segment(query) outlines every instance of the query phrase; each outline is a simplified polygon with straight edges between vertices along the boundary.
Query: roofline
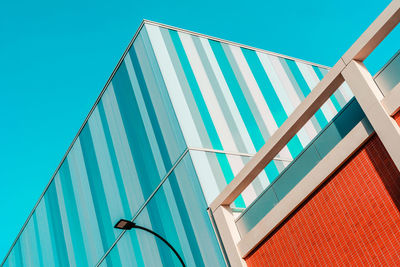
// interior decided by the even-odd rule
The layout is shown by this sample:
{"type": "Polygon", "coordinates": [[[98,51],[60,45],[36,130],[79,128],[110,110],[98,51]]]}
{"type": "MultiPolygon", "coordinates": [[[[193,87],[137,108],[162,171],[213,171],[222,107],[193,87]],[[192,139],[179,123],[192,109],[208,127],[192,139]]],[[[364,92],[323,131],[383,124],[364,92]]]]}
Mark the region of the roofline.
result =
{"type": "Polygon", "coordinates": [[[61,161],[57,167],[42,193],[27,218],[18,234],[4,258],[0,265],[3,266],[15,245],[32,216],[40,202],[44,196],[59,170],[68,155],[83,129],[88,121],[94,110],[97,106],[105,91],[108,87],[115,74],[119,68],[125,58],[133,43],[136,39],[144,25],[147,24],[158,26],[164,28],[186,33],[196,36],[205,38],[231,45],[244,48],[250,49],[255,51],[293,60],[326,69],[330,69],[330,67],[291,57],[272,52],[265,50],[256,48],[238,43],[225,40],[211,36],[191,31],[168,25],[160,23],[145,19],[143,19],[135,33],[111,74],[93,105],[85,119],[64,155],[61,161]]]}
{"type": "Polygon", "coordinates": [[[235,42],[231,41],[200,33],[176,27],[145,19],[144,18],[142,24],[148,24],[158,26],[164,28],[186,33],[192,35],[209,39],[230,45],[248,49],[253,50],[257,52],[263,53],[279,57],[296,61],[326,69],[330,69],[331,67],[319,64],[289,56],[285,55],[254,47],[235,42]]]}

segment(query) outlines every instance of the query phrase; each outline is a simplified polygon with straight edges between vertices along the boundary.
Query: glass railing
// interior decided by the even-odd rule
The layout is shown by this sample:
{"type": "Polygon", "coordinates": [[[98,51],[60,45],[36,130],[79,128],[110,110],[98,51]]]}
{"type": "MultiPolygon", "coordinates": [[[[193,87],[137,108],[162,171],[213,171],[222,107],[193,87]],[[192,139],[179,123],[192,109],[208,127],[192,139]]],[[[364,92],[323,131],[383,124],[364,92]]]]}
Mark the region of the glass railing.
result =
{"type": "Polygon", "coordinates": [[[376,83],[384,95],[387,95],[400,81],[400,49],[385,65],[375,76],[374,79],[376,83]]]}
{"type": "Polygon", "coordinates": [[[236,220],[236,224],[240,234],[243,235],[248,232],[281,200],[313,169],[360,121],[363,121],[367,127],[372,132],[373,130],[361,108],[354,97],[310,143],[280,174],[268,188],[266,188],[260,196],[240,214],[236,220]]]}

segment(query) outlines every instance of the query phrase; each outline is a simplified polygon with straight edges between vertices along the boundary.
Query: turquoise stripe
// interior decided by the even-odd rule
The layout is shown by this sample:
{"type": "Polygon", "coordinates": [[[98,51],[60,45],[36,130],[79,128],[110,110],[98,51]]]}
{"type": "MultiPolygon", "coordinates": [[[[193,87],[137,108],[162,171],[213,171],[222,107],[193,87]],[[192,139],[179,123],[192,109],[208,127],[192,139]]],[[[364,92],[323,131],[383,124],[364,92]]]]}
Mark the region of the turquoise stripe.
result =
{"type": "MultiPolygon", "coordinates": [[[[222,50],[225,56],[228,63],[231,67],[233,74],[236,79],[241,92],[243,93],[244,100],[247,104],[246,107],[248,107],[250,112],[254,118],[255,124],[259,131],[262,137],[261,141],[265,142],[269,138],[271,134],[268,130],[260,111],[257,106],[256,101],[253,97],[250,91],[239,67],[232,52],[230,47],[226,44],[221,44],[222,50]]],[[[256,150],[260,149],[256,146],[255,146],[256,150]]],[[[245,124],[248,122],[244,122],[245,124]]]]}
{"type": "MultiPolygon", "coordinates": [[[[214,149],[222,150],[224,149],[222,145],[204,100],[187,57],[177,32],[169,29],[169,32],[178,56],[191,90],[205,126],[211,142],[214,149]]],[[[234,177],[233,173],[226,155],[220,153],[217,157],[225,177],[226,182],[229,183],[234,177]]],[[[238,205],[244,205],[243,199],[238,199],[238,205]]]]}
{"type": "MultiPolygon", "coordinates": [[[[274,89],[262,64],[255,51],[247,49],[242,48],[242,51],[258,85],[262,93],[267,104],[271,111],[273,117],[279,127],[285,122],[288,117],[274,89]]],[[[297,156],[303,149],[300,141],[296,134],[290,141],[287,145],[291,154],[293,158],[297,156]]],[[[278,174],[274,175],[275,178],[278,174]]]]}
{"type": "Polygon", "coordinates": [[[117,159],[115,150],[113,144],[111,135],[104,108],[103,101],[100,101],[97,107],[99,112],[100,118],[104,133],[113,169],[113,171],[117,185],[120,198],[121,198],[122,207],[124,212],[124,216],[128,218],[132,217],[131,211],[129,207],[129,203],[124,185],[120,170],[117,159]]]}
{"type": "Polygon", "coordinates": [[[24,266],[24,264],[23,259],[21,246],[20,239],[18,239],[18,241],[16,243],[14,252],[15,264],[15,265],[19,267],[20,266],[24,266]]]}
{"type": "MultiPolygon", "coordinates": [[[[151,194],[160,182],[161,178],[158,174],[156,165],[145,129],[143,121],[141,117],[137,101],[136,100],[125,64],[122,64],[114,77],[113,82],[115,94],[121,114],[121,116],[125,129],[134,162],[136,167],[140,185],[146,199],[151,194]]],[[[164,244],[157,240],[157,246],[162,256],[163,266],[170,266],[173,262],[171,254],[163,249],[164,244]]],[[[162,225],[163,221],[159,213],[149,213],[149,217],[152,225],[162,225]]],[[[158,233],[165,236],[164,231],[158,233]]]]}
{"type": "MultiPolygon", "coordinates": [[[[338,101],[335,96],[336,95],[332,95],[330,98],[332,102],[335,107],[336,110],[339,111],[341,110],[341,107],[338,101]]],[[[313,65],[313,69],[317,75],[320,81],[321,80],[322,80],[324,76],[319,68],[313,65]]]]}
{"type": "Polygon", "coordinates": [[[32,218],[34,226],[35,235],[38,258],[39,258],[39,264],[40,266],[44,266],[43,261],[42,250],[40,244],[40,240],[39,231],[36,214],[36,210],[33,214],[32,218]]]}
{"type": "MultiPolygon", "coordinates": [[[[98,105],[98,109],[106,140],[107,146],[109,152],[114,173],[118,189],[119,195],[120,196],[125,218],[132,218],[132,214],[130,209],[128,200],[126,192],[121,174],[116,156],[116,153],[112,141],[111,135],[105,113],[104,106],[101,100],[98,105]]],[[[130,234],[132,238],[131,238],[133,249],[134,249],[135,259],[139,266],[144,266],[143,258],[140,249],[140,247],[137,236],[136,231],[132,231],[130,234]]]]}
{"type": "Polygon", "coordinates": [[[68,162],[68,160],[65,160],[59,171],[59,175],[62,188],[67,218],[70,230],[71,238],[74,251],[75,259],[78,266],[87,266],[88,264],[85,249],[83,238],[82,231],[79,220],[79,217],[76,204],[76,200],[74,194],[68,162]]]}
{"type": "MultiPolygon", "coordinates": [[[[142,70],[139,64],[138,54],[137,54],[135,49],[131,49],[130,52],[132,62],[142,94],[155,136],[159,147],[163,162],[167,170],[173,166],[167,150],[167,146],[163,137],[160,125],[157,118],[154,107],[149,94],[149,90],[145,82],[142,70]]],[[[176,203],[179,209],[186,236],[187,236],[191,246],[192,255],[199,264],[204,264],[201,255],[196,238],[186,210],[184,204],[181,192],[177,187],[177,183],[174,179],[174,173],[167,179],[169,179],[176,201],[176,203]]],[[[175,244],[177,244],[177,249],[182,250],[180,246],[179,240],[177,235],[175,235],[175,244]]],[[[165,201],[160,201],[166,205],[165,211],[169,211],[166,198],[165,201]]],[[[167,229],[174,229],[175,227],[173,224],[168,227],[164,227],[167,229]]],[[[165,216],[172,216],[169,212],[165,216]]],[[[165,198],[164,193],[161,197],[165,198]]]]}
{"type": "MultiPolygon", "coordinates": [[[[299,86],[305,98],[311,91],[309,87],[301,73],[297,65],[294,61],[289,59],[285,59],[285,61],[289,67],[299,86]]],[[[322,129],[326,126],[328,122],[321,110],[319,109],[315,114],[315,116],[317,120],[321,127],[322,129]]]]}
{"type": "Polygon", "coordinates": [[[223,150],[223,147],[211,117],[208,111],[207,107],[196,80],[188,59],[185,53],[184,49],[177,32],[172,30],[169,31],[169,32],[179,58],[186,77],[188,82],[191,89],[200,113],[213,147],[214,149],[223,150]]]}
{"type": "Polygon", "coordinates": [[[168,118],[169,126],[168,130],[172,133],[169,133],[174,137],[173,141],[175,156],[179,157],[187,146],[181,129],[174,109],[170,98],[159,66],[151,44],[149,38],[146,28],[143,28],[140,35],[142,37],[143,45],[146,51],[148,61],[149,61],[150,70],[152,71],[156,82],[157,88],[157,92],[163,103],[163,109],[159,112],[168,118]]]}
{"type": "MultiPolygon", "coordinates": [[[[266,143],[258,127],[255,119],[250,109],[236,77],[221,44],[218,42],[212,40],[208,40],[223,74],[232,94],[235,102],[242,117],[248,132],[254,144],[257,151],[266,143]]],[[[271,180],[279,174],[279,173],[274,162],[270,162],[270,167],[265,169],[268,177],[271,177],[271,180]]]]}
{"type": "Polygon", "coordinates": [[[53,181],[48,188],[45,195],[46,205],[46,212],[48,216],[49,222],[48,221],[49,226],[49,230],[51,237],[53,246],[52,247],[56,249],[53,253],[56,257],[60,266],[69,266],[69,262],[63,228],[61,221],[61,217],[57,195],[57,193],[54,181],[53,181]]]}
{"type": "Polygon", "coordinates": [[[312,66],[312,67],[319,79],[320,80],[322,80],[324,76],[319,68],[313,65],[312,66]]]}
{"type": "Polygon", "coordinates": [[[176,74],[184,96],[184,100],[189,109],[190,113],[185,116],[193,121],[195,128],[194,130],[198,133],[200,140],[192,140],[196,143],[188,144],[190,146],[196,145],[201,146],[207,148],[213,148],[212,144],[202,119],[201,115],[196,103],[182,66],[170,34],[168,29],[163,29],[163,27],[160,31],[166,47],[168,51],[168,54],[173,65],[174,71],[176,74]]]}
{"type": "MultiPolygon", "coordinates": [[[[103,247],[104,250],[107,250],[114,241],[115,237],[113,233],[113,223],[109,212],[108,207],[99,169],[89,126],[90,125],[86,124],[81,133],[79,138],[81,144],[83,157],[87,173],[88,180],[96,216],[98,227],[99,225],[100,234],[103,247]]],[[[107,261],[107,264],[112,265],[111,261],[107,261]]]]}
{"type": "Polygon", "coordinates": [[[250,153],[253,151],[248,151],[245,146],[238,128],[235,122],[233,115],[230,110],[216,76],[212,68],[210,60],[208,58],[199,38],[193,38],[193,41],[197,50],[212,87],[217,99],[218,103],[220,104],[223,115],[225,119],[232,134],[235,143],[240,152],[241,151],[250,153]]]}

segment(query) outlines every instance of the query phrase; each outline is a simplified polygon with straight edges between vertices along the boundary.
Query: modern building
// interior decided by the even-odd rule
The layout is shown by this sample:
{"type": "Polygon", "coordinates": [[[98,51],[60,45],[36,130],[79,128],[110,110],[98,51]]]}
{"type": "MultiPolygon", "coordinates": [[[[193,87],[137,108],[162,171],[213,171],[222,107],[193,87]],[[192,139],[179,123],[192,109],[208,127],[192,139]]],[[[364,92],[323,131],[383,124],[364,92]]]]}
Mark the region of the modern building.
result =
{"type": "Polygon", "coordinates": [[[345,265],[356,264],[400,265],[400,112],[400,57],[397,53],[373,78],[362,63],[400,21],[400,0],[392,2],[332,69],[320,65],[149,21],[143,21],[40,198],[0,266],[180,266],[179,260],[170,248],[158,238],[140,229],[124,231],[113,227],[123,217],[152,230],[171,242],[187,266],[345,265]]]}

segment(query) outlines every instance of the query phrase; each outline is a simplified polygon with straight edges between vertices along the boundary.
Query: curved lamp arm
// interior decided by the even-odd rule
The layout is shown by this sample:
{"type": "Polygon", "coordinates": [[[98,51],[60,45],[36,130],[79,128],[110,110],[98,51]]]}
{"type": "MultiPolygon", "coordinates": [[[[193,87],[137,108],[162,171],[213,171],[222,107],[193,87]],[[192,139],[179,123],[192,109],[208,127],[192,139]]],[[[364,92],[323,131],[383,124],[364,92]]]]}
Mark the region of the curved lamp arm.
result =
{"type": "Polygon", "coordinates": [[[175,254],[178,258],[183,267],[186,267],[182,259],[178,253],[168,241],[158,234],[151,230],[147,228],[140,226],[133,222],[126,220],[122,219],[116,223],[114,227],[115,228],[123,230],[129,230],[133,228],[141,229],[154,235],[163,241],[175,254]]]}

